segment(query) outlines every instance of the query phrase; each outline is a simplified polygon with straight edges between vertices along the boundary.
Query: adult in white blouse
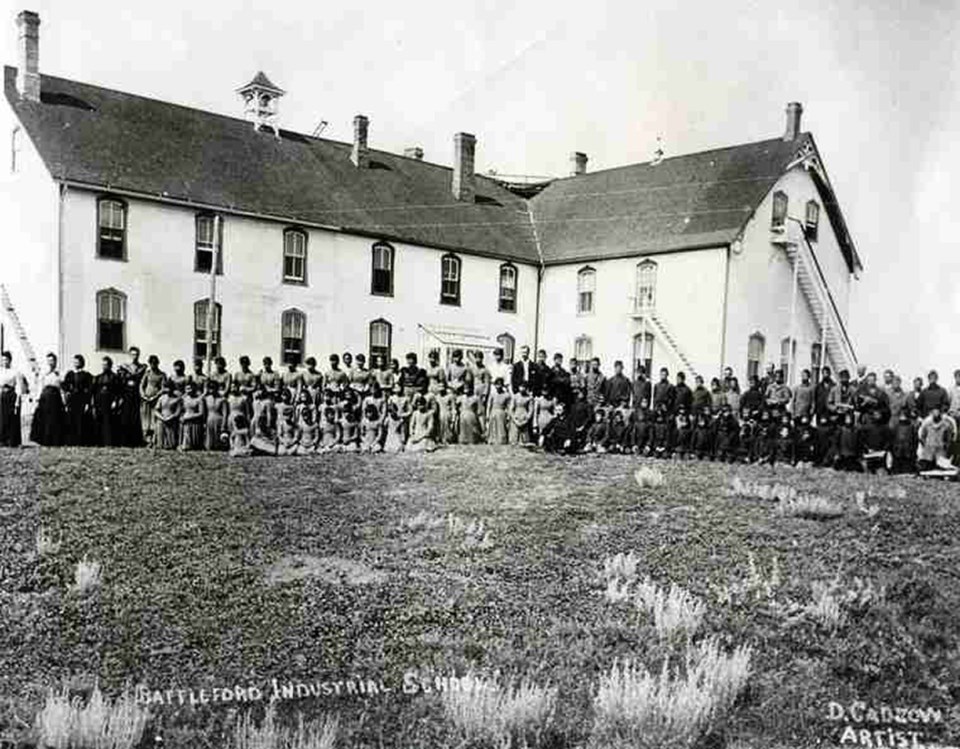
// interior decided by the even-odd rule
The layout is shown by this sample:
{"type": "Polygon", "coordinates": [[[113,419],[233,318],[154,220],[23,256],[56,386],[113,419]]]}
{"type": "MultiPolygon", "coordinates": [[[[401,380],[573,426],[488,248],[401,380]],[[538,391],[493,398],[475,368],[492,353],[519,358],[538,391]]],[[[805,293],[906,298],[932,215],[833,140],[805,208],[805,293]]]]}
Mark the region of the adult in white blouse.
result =
{"type": "Polygon", "coordinates": [[[21,425],[20,421],[21,407],[21,398],[30,391],[26,380],[21,373],[12,367],[12,356],[9,351],[4,351],[0,356],[0,446],[15,447],[21,445],[21,425]]]}
{"type": "Polygon", "coordinates": [[[512,371],[512,367],[504,361],[504,352],[502,348],[498,348],[494,350],[494,362],[489,366],[491,382],[495,382],[499,378],[503,380],[505,387],[509,388],[511,381],[512,371]]]}
{"type": "Polygon", "coordinates": [[[30,433],[30,440],[38,445],[47,446],[59,446],[65,443],[65,419],[63,397],[61,389],[61,378],[57,368],[57,358],[55,354],[48,353],[46,358],[47,370],[42,376],[40,382],[41,389],[36,410],[33,416],[30,433]]]}

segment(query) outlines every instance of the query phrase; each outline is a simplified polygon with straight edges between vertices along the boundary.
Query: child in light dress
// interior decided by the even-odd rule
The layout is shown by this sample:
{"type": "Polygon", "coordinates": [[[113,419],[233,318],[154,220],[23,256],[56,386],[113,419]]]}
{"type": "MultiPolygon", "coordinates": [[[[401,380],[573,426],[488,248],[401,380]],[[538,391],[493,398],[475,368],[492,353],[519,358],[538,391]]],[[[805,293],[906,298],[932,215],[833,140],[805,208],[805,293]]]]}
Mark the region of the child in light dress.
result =
{"type": "Polygon", "coordinates": [[[435,413],[430,404],[424,396],[418,396],[416,409],[411,416],[410,435],[406,448],[408,452],[418,452],[423,451],[428,452],[436,449],[436,443],[434,439],[435,427],[435,413]]]}
{"type": "Polygon", "coordinates": [[[383,426],[384,436],[384,444],[383,448],[384,452],[393,453],[398,453],[404,450],[406,438],[406,420],[400,413],[396,403],[390,402],[387,407],[387,414],[384,420],[383,426]]]}
{"type": "Polygon", "coordinates": [[[360,448],[363,452],[378,452],[382,450],[381,433],[383,423],[377,406],[373,403],[368,402],[364,412],[364,417],[361,423],[360,448]]]}

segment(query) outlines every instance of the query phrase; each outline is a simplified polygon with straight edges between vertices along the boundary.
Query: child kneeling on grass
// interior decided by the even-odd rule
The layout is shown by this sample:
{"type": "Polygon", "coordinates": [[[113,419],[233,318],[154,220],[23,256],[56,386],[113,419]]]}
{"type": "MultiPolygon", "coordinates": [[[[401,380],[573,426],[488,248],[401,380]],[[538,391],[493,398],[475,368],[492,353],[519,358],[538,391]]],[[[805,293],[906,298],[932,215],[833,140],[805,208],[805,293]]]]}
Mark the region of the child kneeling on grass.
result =
{"type": "Polygon", "coordinates": [[[246,456],[251,455],[249,423],[245,415],[239,412],[234,412],[230,418],[230,447],[229,454],[232,456],[246,456]]]}
{"type": "Polygon", "coordinates": [[[410,435],[406,448],[408,452],[433,451],[437,447],[434,439],[435,427],[435,413],[424,396],[417,396],[416,409],[411,416],[410,425],[410,435]]]}

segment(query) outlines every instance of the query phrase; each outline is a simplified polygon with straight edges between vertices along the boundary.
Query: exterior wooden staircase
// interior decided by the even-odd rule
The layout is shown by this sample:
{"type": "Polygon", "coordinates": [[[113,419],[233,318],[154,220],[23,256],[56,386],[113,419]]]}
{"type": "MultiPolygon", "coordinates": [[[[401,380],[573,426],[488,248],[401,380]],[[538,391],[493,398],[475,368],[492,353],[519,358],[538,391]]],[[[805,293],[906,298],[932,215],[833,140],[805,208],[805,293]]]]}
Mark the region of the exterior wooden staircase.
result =
{"type": "Polygon", "coordinates": [[[0,304],[18,340],[29,367],[33,374],[35,380],[41,375],[40,366],[32,346],[20,319],[11,300],[5,285],[0,284],[0,304]]]}

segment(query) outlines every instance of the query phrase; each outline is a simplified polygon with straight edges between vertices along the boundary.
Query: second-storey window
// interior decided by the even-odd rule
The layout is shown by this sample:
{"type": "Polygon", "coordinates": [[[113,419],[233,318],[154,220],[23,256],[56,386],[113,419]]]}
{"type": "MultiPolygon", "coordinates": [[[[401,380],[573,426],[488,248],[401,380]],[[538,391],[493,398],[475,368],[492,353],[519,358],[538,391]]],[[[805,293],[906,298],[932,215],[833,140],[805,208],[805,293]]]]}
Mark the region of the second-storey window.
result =
{"type": "Polygon", "coordinates": [[[101,198],[98,202],[98,240],[97,251],[98,257],[121,260],[125,258],[126,222],[126,204],[120,200],[109,198],[101,198]]]}
{"type": "Polygon", "coordinates": [[[222,221],[211,214],[200,214],[196,218],[195,268],[196,272],[210,273],[215,256],[216,258],[216,273],[221,275],[223,271],[222,260],[222,221]]]}
{"type": "Polygon", "coordinates": [[[441,268],[442,274],[440,304],[456,305],[460,305],[461,273],[461,261],[456,255],[444,255],[441,260],[441,268]]]}
{"type": "Polygon", "coordinates": [[[372,246],[372,265],[371,294],[393,296],[394,252],[392,246],[386,243],[378,242],[372,246]]]}
{"type": "Polygon", "coordinates": [[[771,228],[776,229],[783,228],[785,224],[788,210],[788,199],[787,194],[781,191],[776,191],[773,196],[771,224],[771,228]]]}
{"type": "Polygon", "coordinates": [[[517,269],[512,263],[506,263],[500,266],[499,300],[498,307],[499,311],[510,312],[516,312],[517,308],[517,284],[518,274],[517,269]]]}
{"type": "Polygon", "coordinates": [[[577,283],[577,308],[578,314],[592,314],[594,309],[594,296],[596,285],[596,271],[592,268],[588,267],[582,269],[578,272],[577,283]]]}
{"type": "Polygon", "coordinates": [[[815,200],[811,200],[806,203],[805,227],[806,235],[810,241],[816,241],[818,237],[820,206],[815,200]]]}
{"type": "Polygon", "coordinates": [[[298,229],[286,229],[283,235],[283,281],[290,283],[306,283],[306,269],[307,237],[306,233],[298,229]]]}

